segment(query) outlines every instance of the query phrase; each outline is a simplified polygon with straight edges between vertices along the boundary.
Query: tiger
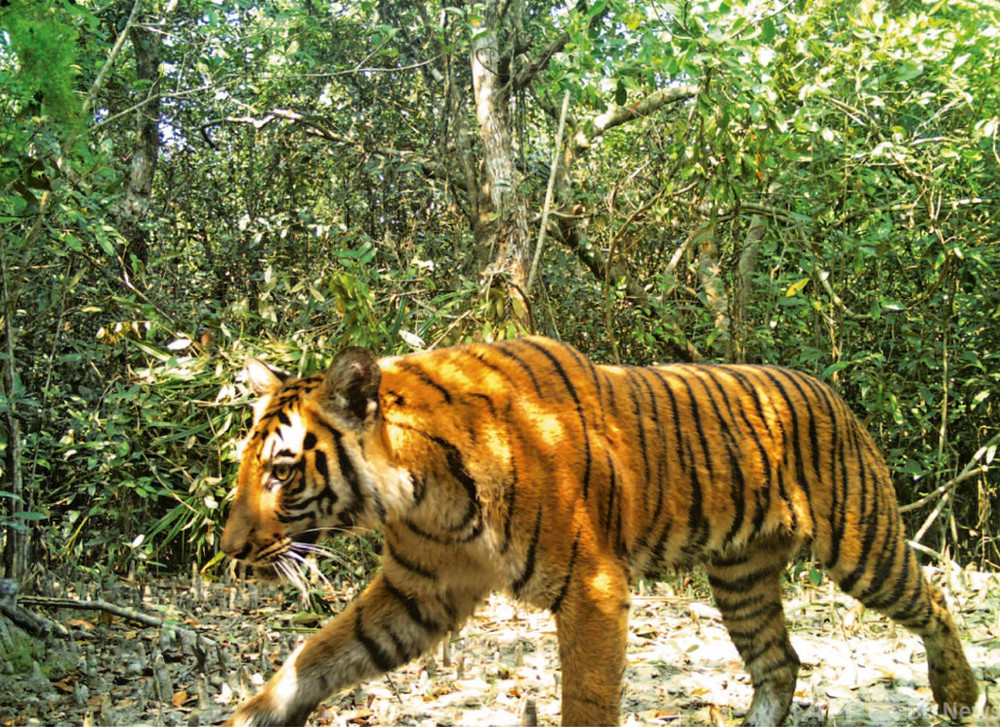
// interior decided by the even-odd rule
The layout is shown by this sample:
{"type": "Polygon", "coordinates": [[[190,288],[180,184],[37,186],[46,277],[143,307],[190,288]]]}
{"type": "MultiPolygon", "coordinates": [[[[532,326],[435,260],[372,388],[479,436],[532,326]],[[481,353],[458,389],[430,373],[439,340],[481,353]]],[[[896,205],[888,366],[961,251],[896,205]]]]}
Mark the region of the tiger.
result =
{"type": "Polygon", "coordinates": [[[754,692],[743,725],[780,725],[789,713],[800,663],[788,635],[780,591],[787,563],[805,546],[845,592],[923,638],[933,699],[946,716],[969,716],[979,690],[941,590],[927,581],[905,536],[890,474],[870,435],[831,388],[808,374],[774,366],[706,364],[598,365],[568,345],[541,336],[490,343],[476,343],[379,359],[365,347],[346,347],[321,374],[298,378],[255,359],[246,364],[247,381],[258,396],[252,428],[244,444],[233,501],[220,544],[224,554],[247,565],[286,572],[325,532],[382,531],[381,569],[357,598],[296,650],[255,696],[237,707],[230,725],[301,725],[325,698],[419,657],[460,626],[494,590],[553,614],[561,669],[561,718],[564,725],[618,724],[632,583],[703,565],[721,617],[750,677],[754,692]]]}

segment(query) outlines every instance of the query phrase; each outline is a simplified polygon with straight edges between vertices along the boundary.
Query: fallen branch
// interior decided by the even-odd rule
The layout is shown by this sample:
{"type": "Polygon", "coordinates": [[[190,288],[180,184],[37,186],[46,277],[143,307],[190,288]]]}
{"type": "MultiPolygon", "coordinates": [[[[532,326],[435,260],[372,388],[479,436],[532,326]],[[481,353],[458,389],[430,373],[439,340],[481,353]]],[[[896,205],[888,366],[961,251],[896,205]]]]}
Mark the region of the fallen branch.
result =
{"type": "Polygon", "coordinates": [[[16,625],[32,636],[39,636],[44,637],[54,632],[63,637],[68,636],[68,631],[64,626],[21,608],[18,604],[7,601],[0,601],[0,613],[16,625]]]}
{"type": "MultiPolygon", "coordinates": [[[[180,634],[190,634],[199,648],[204,652],[214,648],[222,664],[222,655],[219,645],[215,641],[186,627],[166,621],[158,617],[101,600],[79,600],[66,598],[35,596],[19,596],[16,604],[40,608],[61,608],[100,611],[153,628],[173,630],[180,634]]],[[[68,630],[58,624],[57,632],[63,636],[68,636],[68,630]]]]}
{"type": "Polygon", "coordinates": [[[20,596],[17,600],[19,604],[35,607],[54,608],[64,608],[84,610],[98,610],[151,627],[161,628],[167,625],[162,619],[101,600],[80,600],[65,598],[34,596],[20,596]]]}

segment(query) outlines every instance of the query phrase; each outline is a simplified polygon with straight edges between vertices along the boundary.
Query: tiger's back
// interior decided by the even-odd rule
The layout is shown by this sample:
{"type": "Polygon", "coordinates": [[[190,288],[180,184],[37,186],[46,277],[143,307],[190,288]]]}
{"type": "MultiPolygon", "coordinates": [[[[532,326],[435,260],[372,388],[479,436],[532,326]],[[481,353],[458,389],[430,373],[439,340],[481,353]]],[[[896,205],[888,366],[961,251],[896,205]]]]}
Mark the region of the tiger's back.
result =
{"type": "MultiPolygon", "coordinates": [[[[308,393],[280,396],[291,382],[274,382],[256,422],[258,448],[245,454],[240,483],[223,548],[249,562],[262,562],[294,544],[298,532],[316,528],[374,526],[385,530],[384,570],[357,603],[325,629],[271,681],[317,672],[349,653],[359,662],[357,670],[335,669],[320,689],[295,694],[299,711],[338,688],[411,659],[467,617],[488,592],[501,588],[556,615],[563,672],[564,724],[615,723],[624,657],[630,579],[703,562],[727,627],[754,681],[755,693],[746,724],[777,724],[787,715],[798,667],[780,604],[780,578],[787,560],[808,543],[842,588],[925,637],[935,700],[954,711],[975,703],[976,686],[940,593],[925,582],[905,541],[889,474],[871,439],[837,395],[809,375],[773,367],[690,365],[631,367],[595,365],[576,350],[546,339],[530,338],[423,353],[340,367],[297,387],[308,393]],[[272,438],[291,445],[292,472],[273,498],[281,527],[250,514],[254,479],[262,479],[272,438]],[[273,540],[254,545],[249,532],[270,532],[273,540]]],[[[242,707],[242,715],[262,714],[278,692],[275,686],[242,707]]]]}

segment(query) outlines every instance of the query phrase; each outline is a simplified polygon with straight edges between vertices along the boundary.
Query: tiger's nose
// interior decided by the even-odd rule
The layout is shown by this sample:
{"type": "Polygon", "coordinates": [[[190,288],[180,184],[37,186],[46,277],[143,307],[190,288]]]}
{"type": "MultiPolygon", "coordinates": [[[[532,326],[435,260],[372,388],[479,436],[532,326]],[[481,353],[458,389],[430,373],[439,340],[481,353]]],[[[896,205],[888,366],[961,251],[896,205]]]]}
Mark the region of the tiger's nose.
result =
{"type": "Polygon", "coordinates": [[[250,539],[248,535],[235,532],[228,527],[224,530],[220,544],[220,548],[226,556],[235,560],[243,560],[248,556],[251,550],[250,539]]]}
{"type": "Polygon", "coordinates": [[[235,560],[240,561],[245,560],[251,549],[249,543],[238,549],[228,549],[223,548],[222,551],[226,556],[235,560]]]}

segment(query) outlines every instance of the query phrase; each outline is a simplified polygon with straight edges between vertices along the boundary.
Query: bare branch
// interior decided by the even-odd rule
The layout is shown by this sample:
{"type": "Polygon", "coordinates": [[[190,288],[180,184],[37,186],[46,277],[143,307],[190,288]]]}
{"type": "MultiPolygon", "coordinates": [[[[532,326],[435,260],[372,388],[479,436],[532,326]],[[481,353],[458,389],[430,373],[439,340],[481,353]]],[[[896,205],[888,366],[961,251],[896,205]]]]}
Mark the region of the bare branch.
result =
{"type": "MultiPolygon", "coordinates": [[[[674,360],[693,362],[702,360],[703,356],[676,323],[663,317],[661,310],[642,285],[636,282],[621,262],[608,262],[595,247],[580,231],[578,226],[572,225],[562,236],[562,241],[591,271],[600,280],[616,279],[624,281],[626,291],[647,318],[654,319],[659,326],[669,330],[669,336],[654,331],[654,335],[664,347],[667,354],[674,360]]],[[[557,220],[562,220],[560,216],[555,216],[557,220]]]]}
{"type": "Polygon", "coordinates": [[[989,471],[989,464],[978,464],[983,457],[989,452],[990,448],[1000,443],[1000,433],[989,440],[986,444],[979,448],[960,473],[955,477],[916,501],[900,507],[900,512],[908,512],[919,508],[942,496],[958,484],[971,478],[989,471]]]}
{"type": "Polygon", "coordinates": [[[689,100],[698,93],[698,85],[684,85],[656,91],[640,101],[629,106],[616,106],[594,117],[578,129],[575,142],[579,150],[592,146],[594,138],[615,127],[636,119],[646,117],[668,105],[689,100]]]}

